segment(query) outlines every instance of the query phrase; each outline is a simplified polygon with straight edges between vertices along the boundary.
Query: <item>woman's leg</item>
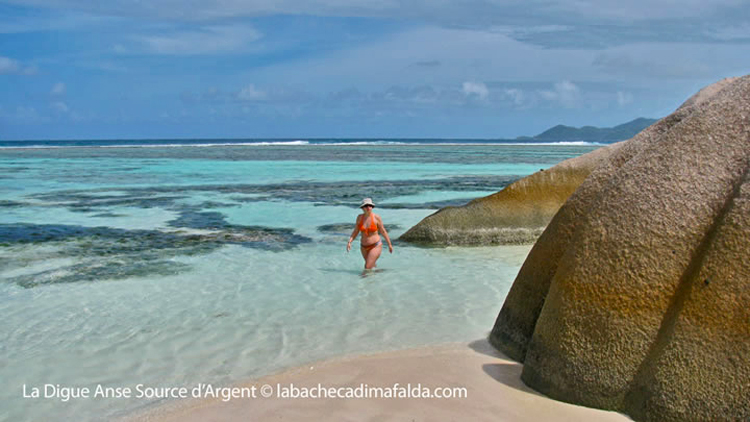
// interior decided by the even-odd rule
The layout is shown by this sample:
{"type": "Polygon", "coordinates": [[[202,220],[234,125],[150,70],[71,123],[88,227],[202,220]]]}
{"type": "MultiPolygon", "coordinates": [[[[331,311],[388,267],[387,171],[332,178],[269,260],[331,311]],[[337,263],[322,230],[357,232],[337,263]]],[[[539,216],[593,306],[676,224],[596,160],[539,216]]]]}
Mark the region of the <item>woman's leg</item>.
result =
{"type": "Polygon", "coordinates": [[[378,245],[372,248],[367,251],[362,251],[365,258],[365,269],[371,269],[375,267],[377,259],[378,259],[382,251],[382,244],[378,244],[378,245]]]}

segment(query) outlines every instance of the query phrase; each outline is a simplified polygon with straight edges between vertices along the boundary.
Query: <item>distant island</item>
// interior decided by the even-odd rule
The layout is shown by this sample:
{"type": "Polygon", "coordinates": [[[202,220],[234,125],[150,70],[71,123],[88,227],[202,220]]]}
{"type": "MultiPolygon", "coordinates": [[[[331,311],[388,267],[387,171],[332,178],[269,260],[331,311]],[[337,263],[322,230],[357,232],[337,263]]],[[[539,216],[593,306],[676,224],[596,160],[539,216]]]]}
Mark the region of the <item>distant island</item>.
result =
{"type": "Polygon", "coordinates": [[[579,128],[562,125],[555,126],[533,137],[524,136],[516,138],[519,140],[550,141],[578,141],[601,142],[613,142],[626,140],[631,138],[644,129],[657,121],[657,119],[642,118],[638,118],[629,122],[610,128],[601,128],[590,126],[586,126],[579,128]]]}

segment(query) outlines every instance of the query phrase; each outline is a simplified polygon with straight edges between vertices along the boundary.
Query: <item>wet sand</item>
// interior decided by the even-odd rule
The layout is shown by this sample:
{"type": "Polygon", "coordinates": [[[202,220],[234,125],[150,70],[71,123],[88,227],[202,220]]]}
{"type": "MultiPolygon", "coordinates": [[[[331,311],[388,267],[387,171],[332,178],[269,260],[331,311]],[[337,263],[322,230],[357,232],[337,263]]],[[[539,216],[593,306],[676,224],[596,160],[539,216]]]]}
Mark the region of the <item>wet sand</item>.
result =
{"type": "MultiPolygon", "coordinates": [[[[257,398],[235,398],[225,402],[220,399],[196,399],[180,401],[156,408],[127,420],[170,422],[175,421],[265,421],[269,420],[302,421],[334,420],[339,421],[456,421],[461,420],[484,421],[631,421],[628,417],[622,414],[583,407],[552,400],[528,388],[520,379],[522,365],[507,358],[492,348],[486,340],[478,340],[468,344],[452,344],[365,355],[351,356],[305,365],[243,384],[238,387],[256,387],[257,398]],[[281,392],[291,393],[290,385],[294,385],[299,393],[307,387],[309,392],[319,393],[318,384],[325,388],[350,387],[354,389],[365,383],[367,387],[382,387],[398,394],[404,394],[405,390],[391,389],[396,382],[401,387],[412,386],[412,397],[418,384],[422,388],[465,387],[465,397],[443,398],[282,398],[276,396],[281,392]],[[262,386],[267,384],[273,393],[271,398],[261,398],[262,386]]],[[[453,390],[453,394],[461,394],[461,390],[453,390]]],[[[345,394],[347,390],[336,390],[345,394]]]]}

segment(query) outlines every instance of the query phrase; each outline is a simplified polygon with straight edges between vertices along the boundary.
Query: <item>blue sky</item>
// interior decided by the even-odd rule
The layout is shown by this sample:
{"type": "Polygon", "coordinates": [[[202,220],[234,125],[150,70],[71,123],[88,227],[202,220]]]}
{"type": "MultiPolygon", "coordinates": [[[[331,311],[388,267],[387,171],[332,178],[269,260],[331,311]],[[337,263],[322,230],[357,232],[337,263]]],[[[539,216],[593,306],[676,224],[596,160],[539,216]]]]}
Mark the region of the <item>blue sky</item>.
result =
{"type": "Polygon", "coordinates": [[[557,124],[611,126],[639,117],[662,117],[700,88],[724,77],[750,74],[750,3],[746,0],[635,0],[628,2],[609,0],[476,0],[458,1],[436,0],[120,0],[0,0],[0,139],[245,138],[384,137],[505,138],[535,134],[557,124]]]}

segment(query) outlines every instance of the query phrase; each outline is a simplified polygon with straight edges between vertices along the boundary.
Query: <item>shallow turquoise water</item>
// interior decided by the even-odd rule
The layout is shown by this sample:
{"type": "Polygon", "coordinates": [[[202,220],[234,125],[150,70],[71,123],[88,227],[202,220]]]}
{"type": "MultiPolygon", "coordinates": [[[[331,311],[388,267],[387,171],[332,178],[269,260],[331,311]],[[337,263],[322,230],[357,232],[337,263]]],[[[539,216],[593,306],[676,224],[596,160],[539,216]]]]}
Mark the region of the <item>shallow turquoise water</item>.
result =
{"type": "Polygon", "coordinates": [[[357,252],[345,253],[346,239],[358,212],[356,205],[363,196],[373,197],[393,239],[444,204],[461,203],[496,191],[517,178],[594,148],[590,147],[531,146],[319,147],[229,147],[4,150],[0,152],[0,312],[4,322],[0,328],[0,420],[104,420],[158,403],[141,399],[59,400],[22,398],[22,387],[48,383],[66,386],[188,386],[201,383],[229,384],[307,362],[340,355],[477,339],[487,334],[529,246],[429,249],[397,244],[394,255],[384,254],[377,265],[383,271],[361,279],[362,258],[357,252]]]}

